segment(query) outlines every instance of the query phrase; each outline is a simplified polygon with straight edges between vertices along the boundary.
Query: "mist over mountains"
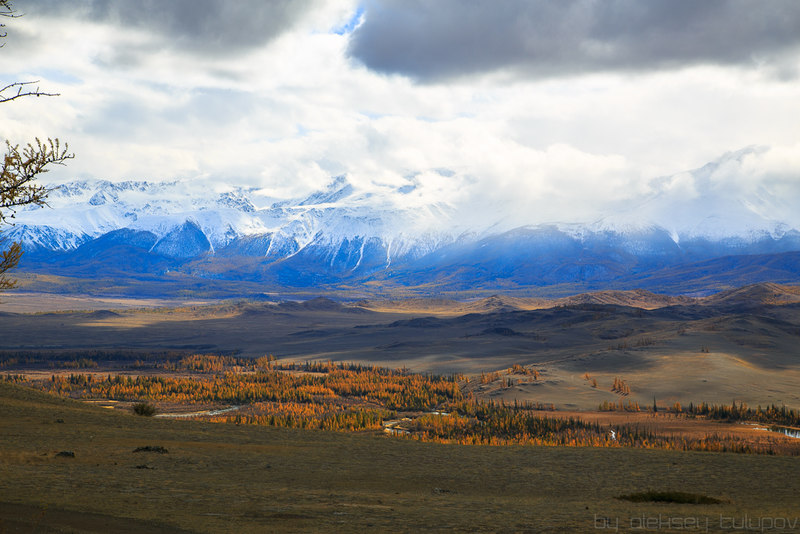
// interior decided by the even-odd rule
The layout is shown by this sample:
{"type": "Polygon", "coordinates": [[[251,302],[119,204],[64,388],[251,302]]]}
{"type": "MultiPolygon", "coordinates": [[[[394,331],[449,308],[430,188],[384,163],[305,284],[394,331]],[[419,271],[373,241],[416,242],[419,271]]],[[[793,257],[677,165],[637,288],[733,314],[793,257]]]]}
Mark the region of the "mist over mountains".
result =
{"type": "Polygon", "coordinates": [[[152,182],[73,181],[54,189],[49,198],[50,209],[20,210],[5,237],[22,242],[26,252],[21,267],[29,272],[86,278],[153,279],[178,273],[196,281],[247,281],[269,290],[277,287],[422,288],[444,292],[474,289],[517,291],[527,288],[549,288],[553,291],[643,287],[671,293],[701,294],[731,286],[764,281],[795,282],[800,271],[800,232],[784,199],[763,189],[747,196],[724,177],[761,149],[752,148],[729,154],[697,170],[654,180],[643,199],[594,221],[577,222],[541,221],[531,212],[529,225],[501,212],[492,219],[476,212],[470,225],[469,209],[444,199],[422,203],[413,183],[371,191],[350,182],[347,176],[333,177],[325,188],[296,199],[273,199],[258,189],[188,181],[152,182]]]}

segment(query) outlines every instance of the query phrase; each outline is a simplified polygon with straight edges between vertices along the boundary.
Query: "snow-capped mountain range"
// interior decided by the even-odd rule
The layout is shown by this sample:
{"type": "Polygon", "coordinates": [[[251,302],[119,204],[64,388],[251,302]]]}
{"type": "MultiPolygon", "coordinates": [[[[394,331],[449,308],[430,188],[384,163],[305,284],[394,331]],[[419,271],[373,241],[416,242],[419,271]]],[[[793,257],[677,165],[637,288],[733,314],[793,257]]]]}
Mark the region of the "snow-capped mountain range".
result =
{"type": "MultiPolygon", "coordinates": [[[[717,177],[718,170],[759,149],[750,149],[726,156],[695,171],[653,180],[651,193],[642,202],[595,221],[584,223],[541,222],[513,227],[490,223],[478,228],[456,223],[458,207],[444,202],[404,207],[403,198],[410,188],[401,187],[382,196],[358,188],[345,176],[333,177],[327,187],[299,199],[269,198],[256,189],[190,181],[152,182],[73,181],[54,188],[48,198],[49,208],[18,210],[12,226],[3,230],[6,237],[24,244],[27,268],[96,276],[106,268],[155,274],[176,270],[202,278],[249,280],[302,286],[350,281],[379,281],[412,285],[444,283],[454,286],[509,284],[516,286],[579,283],[598,286],[668,268],[725,257],[800,251],[800,233],[792,221],[779,217],[787,208],[766,190],[756,197],[740,198],[717,177]]],[[[780,276],[792,278],[800,268],[780,276]]]]}
{"type": "Polygon", "coordinates": [[[160,182],[130,181],[115,183],[107,181],[76,181],[52,187],[48,199],[49,209],[29,208],[17,212],[13,227],[5,230],[10,238],[21,242],[29,249],[72,250],[107,233],[122,229],[151,233],[157,240],[154,249],[177,230],[188,225],[202,233],[203,249],[169,249],[166,256],[187,257],[224,248],[240,238],[265,237],[276,247],[294,252],[316,243],[334,244],[354,237],[377,238],[394,245],[395,253],[404,254],[408,245],[427,247],[423,243],[430,241],[430,232],[407,233],[417,215],[410,210],[387,208],[368,201],[368,196],[359,194],[343,175],[332,179],[326,188],[302,199],[278,200],[255,196],[256,189],[222,186],[217,191],[189,181],[160,182]],[[256,208],[254,199],[267,206],[256,208]]]}

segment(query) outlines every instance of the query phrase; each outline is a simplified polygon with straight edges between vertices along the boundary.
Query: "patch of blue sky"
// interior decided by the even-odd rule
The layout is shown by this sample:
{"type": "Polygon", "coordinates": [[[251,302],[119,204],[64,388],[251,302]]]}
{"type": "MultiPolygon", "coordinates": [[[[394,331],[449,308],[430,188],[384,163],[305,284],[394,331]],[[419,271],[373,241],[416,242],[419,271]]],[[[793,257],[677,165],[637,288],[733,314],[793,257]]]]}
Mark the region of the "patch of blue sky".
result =
{"type": "Polygon", "coordinates": [[[297,137],[306,137],[310,132],[310,130],[303,125],[299,123],[295,125],[296,129],[296,133],[297,137]]]}
{"type": "Polygon", "coordinates": [[[359,5],[354,13],[348,21],[341,25],[332,29],[331,32],[338,35],[343,35],[351,33],[356,29],[362,21],[362,18],[365,10],[363,6],[359,5]]]}
{"type": "Polygon", "coordinates": [[[45,69],[40,71],[40,79],[63,84],[73,85],[82,83],[81,79],[73,75],[58,69],[45,69]]]}
{"type": "Polygon", "coordinates": [[[363,116],[371,120],[375,120],[391,116],[387,113],[382,113],[366,110],[358,112],[363,116]]]}

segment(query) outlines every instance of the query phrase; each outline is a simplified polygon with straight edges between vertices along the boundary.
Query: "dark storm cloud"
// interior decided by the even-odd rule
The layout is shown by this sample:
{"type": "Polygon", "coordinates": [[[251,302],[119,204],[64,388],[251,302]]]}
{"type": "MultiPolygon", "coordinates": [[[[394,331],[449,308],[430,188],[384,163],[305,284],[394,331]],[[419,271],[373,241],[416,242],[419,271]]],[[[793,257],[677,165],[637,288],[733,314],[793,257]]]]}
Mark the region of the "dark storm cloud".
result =
{"type": "Polygon", "coordinates": [[[316,0],[233,0],[81,0],[66,2],[62,0],[21,0],[14,5],[20,11],[31,17],[53,15],[64,19],[64,23],[68,25],[71,18],[89,20],[149,31],[162,39],[167,46],[207,54],[221,54],[232,53],[262,45],[288,29],[309,10],[316,0]]]}
{"type": "Polygon", "coordinates": [[[800,2],[795,0],[508,0],[375,0],[367,2],[364,22],[353,33],[348,53],[374,71],[397,73],[425,81],[455,77],[509,68],[535,78],[610,70],[651,70],[698,64],[755,64],[771,60],[800,43],[800,2]]]}

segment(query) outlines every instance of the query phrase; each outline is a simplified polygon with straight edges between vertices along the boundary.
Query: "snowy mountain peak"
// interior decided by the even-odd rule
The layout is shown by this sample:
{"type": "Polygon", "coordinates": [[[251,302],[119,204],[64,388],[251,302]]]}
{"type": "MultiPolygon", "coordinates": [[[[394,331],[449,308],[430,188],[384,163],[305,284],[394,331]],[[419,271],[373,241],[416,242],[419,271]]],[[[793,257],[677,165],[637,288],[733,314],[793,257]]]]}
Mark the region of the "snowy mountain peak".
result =
{"type": "Polygon", "coordinates": [[[221,207],[235,209],[247,213],[252,213],[256,211],[255,207],[253,204],[243,191],[240,190],[235,192],[225,192],[220,194],[216,204],[221,207]]]}
{"type": "Polygon", "coordinates": [[[349,182],[345,175],[335,177],[323,190],[314,193],[297,204],[300,206],[308,206],[324,204],[332,204],[338,202],[354,193],[354,188],[349,182]]]}
{"type": "MultiPolygon", "coordinates": [[[[450,247],[496,237],[507,241],[513,236],[537,235],[540,243],[570,240],[583,246],[601,241],[629,254],[661,255],[692,248],[694,243],[725,243],[742,251],[759,243],[776,242],[791,248],[800,235],[796,206],[773,192],[751,188],[743,176],[747,169],[755,168],[764,149],[753,147],[730,153],[698,169],[652,180],[649,193],[644,200],[591,222],[553,223],[546,221],[526,221],[515,225],[499,204],[494,207],[495,220],[459,206],[457,202],[429,201],[418,190],[427,186],[414,177],[411,185],[375,185],[369,189],[357,188],[346,175],[334,176],[324,187],[304,197],[280,201],[260,210],[252,200],[258,189],[187,180],[164,182],[132,181],[73,181],[53,189],[49,199],[50,209],[19,209],[16,228],[7,230],[15,238],[32,247],[69,250],[117,229],[151,233],[157,244],[151,250],[168,256],[183,257],[219,251],[243,239],[241,250],[261,250],[261,255],[296,254],[307,247],[325,247],[341,251],[356,247],[347,257],[358,258],[372,246],[378,247],[387,266],[403,255],[417,257],[450,247]]],[[[447,181],[459,179],[453,171],[434,171],[447,181]]]]}

